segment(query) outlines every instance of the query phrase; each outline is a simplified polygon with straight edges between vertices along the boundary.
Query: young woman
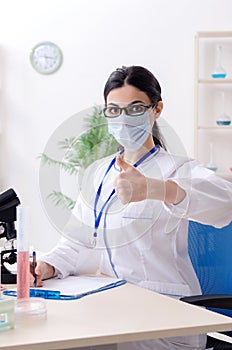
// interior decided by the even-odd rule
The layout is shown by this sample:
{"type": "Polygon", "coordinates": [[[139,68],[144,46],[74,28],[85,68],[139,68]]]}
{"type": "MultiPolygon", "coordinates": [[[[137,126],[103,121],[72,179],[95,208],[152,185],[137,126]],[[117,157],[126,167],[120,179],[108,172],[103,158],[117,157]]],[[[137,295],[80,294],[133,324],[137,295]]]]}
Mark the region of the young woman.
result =
{"type": "MultiPolygon", "coordinates": [[[[197,161],[186,157],[174,156],[166,151],[156,121],[160,116],[163,106],[160,86],[153,74],[141,66],[119,68],[110,75],[104,90],[105,103],[104,114],[108,121],[109,131],[123,147],[117,155],[96,162],[88,168],[81,184],[81,192],[73,212],[75,220],[74,230],[65,231],[67,237],[62,239],[54,249],[43,257],[36,269],[38,285],[42,285],[42,280],[58,274],[62,278],[70,274],[91,273],[97,270],[105,274],[118,277],[151,290],[178,298],[185,295],[201,294],[200,287],[189,257],[187,244],[188,234],[188,221],[192,220],[219,227],[229,224],[232,220],[232,184],[218,177],[211,171],[205,168],[197,161]]],[[[155,350],[174,349],[205,349],[205,335],[179,337],[130,343],[127,349],[151,349],[155,350]]]]}

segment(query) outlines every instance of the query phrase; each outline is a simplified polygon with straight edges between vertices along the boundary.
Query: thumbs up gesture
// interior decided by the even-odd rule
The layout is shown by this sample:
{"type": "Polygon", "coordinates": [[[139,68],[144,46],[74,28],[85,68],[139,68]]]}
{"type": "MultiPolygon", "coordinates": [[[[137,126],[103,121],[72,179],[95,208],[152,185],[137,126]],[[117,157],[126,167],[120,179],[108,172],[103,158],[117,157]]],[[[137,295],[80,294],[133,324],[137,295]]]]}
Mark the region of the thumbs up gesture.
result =
{"type": "Polygon", "coordinates": [[[140,201],[147,198],[147,181],[146,177],[139,172],[136,168],[128,163],[122,159],[121,155],[118,155],[116,159],[116,164],[122,169],[122,173],[119,174],[115,179],[114,185],[118,196],[122,203],[123,204],[140,201]]]}
{"type": "Polygon", "coordinates": [[[183,189],[174,182],[170,181],[165,181],[158,179],[152,178],[148,178],[143,175],[133,166],[128,163],[122,159],[121,155],[118,155],[116,159],[116,164],[123,170],[115,179],[114,185],[117,194],[123,205],[132,202],[137,202],[142,200],[149,199],[160,200],[168,203],[177,204],[185,198],[186,194],[185,190],[183,189]]]}

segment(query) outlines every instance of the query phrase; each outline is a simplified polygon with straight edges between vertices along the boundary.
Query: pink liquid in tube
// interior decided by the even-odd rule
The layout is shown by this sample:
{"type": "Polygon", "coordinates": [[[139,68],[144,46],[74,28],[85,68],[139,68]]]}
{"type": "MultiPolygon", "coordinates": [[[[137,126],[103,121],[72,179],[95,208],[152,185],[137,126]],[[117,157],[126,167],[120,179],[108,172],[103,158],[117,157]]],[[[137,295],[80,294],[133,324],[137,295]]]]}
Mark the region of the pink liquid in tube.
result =
{"type": "Polygon", "coordinates": [[[29,298],[29,282],[30,284],[29,277],[29,251],[18,251],[17,256],[17,298],[29,298]]]}
{"type": "Polygon", "coordinates": [[[29,214],[28,207],[17,207],[18,217],[18,223],[17,246],[17,298],[20,299],[24,298],[29,298],[29,293],[30,284],[29,277],[30,279],[29,256],[29,226],[28,222],[29,218],[29,214]]]}

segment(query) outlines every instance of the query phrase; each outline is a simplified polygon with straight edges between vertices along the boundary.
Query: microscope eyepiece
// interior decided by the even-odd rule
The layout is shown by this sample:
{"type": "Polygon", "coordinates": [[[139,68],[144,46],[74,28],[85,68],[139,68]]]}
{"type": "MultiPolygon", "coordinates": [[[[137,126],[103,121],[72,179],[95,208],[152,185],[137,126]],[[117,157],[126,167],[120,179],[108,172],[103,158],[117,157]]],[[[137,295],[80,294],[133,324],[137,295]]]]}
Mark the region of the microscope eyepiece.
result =
{"type": "Polygon", "coordinates": [[[9,202],[13,199],[17,198],[17,196],[14,190],[12,189],[10,189],[0,194],[0,209],[1,211],[1,206],[9,202]]]}
{"type": "Polygon", "coordinates": [[[10,189],[0,194],[0,222],[3,222],[8,223],[16,221],[16,208],[20,203],[20,202],[14,190],[12,189],[10,189]]]}

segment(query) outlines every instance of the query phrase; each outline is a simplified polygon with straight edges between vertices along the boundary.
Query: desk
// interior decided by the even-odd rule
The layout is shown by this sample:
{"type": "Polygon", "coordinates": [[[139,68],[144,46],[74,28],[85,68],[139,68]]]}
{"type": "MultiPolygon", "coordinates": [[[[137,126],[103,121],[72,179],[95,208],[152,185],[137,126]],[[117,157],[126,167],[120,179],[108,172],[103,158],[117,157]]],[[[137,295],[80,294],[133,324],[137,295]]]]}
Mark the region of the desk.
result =
{"type": "Polygon", "coordinates": [[[14,329],[0,334],[0,349],[9,350],[41,350],[74,348],[148,339],[203,333],[214,331],[232,330],[232,319],[227,317],[153,292],[128,283],[117,288],[91,295],[78,300],[65,301],[47,300],[47,320],[31,322],[25,326],[19,325],[14,329]]]}

